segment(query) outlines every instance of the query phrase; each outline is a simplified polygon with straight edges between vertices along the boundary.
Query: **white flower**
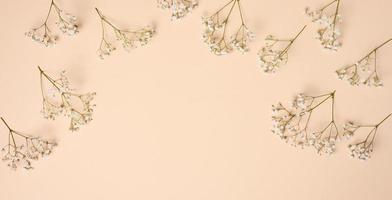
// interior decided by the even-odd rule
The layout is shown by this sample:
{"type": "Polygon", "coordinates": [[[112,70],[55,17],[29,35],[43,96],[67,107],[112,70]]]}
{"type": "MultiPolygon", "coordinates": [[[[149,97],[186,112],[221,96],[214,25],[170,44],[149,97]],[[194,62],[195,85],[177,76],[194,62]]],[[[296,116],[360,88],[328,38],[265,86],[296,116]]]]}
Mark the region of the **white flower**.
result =
{"type": "Polygon", "coordinates": [[[9,167],[13,170],[17,170],[19,167],[23,167],[23,168],[28,170],[33,169],[32,161],[37,160],[52,153],[54,148],[58,145],[56,142],[45,140],[39,137],[34,137],[15,131],[9,127],[3,118],[1,118],[2,120],[9,130],[8,140],[8,144],[1,148],[2,161],[6,162],[8,167],[9,167]]]}
{"type": "Polygon", "coordinates": [[[365,161],[371,158],[371,154],[373,151],[373,145],[368,145],[364,143],[360,143],[358,144],[350,144],[348,147],[350,151],[350,155],[351,157],[359,159],[365,161]]]}
{"type": "Polygon", "coordinates": [[[344,132],[343,133],[343,137],[344,137],[348,139],[352,137],[357,129],[361,127],[360,126],[351,121],[347,121],[349,122],[346,122],[343,128],[344,132]]]}
{"type": "Polygon", "coordinates": [[[102,41],[100,47],[97,52],[99,57],[102,59],[104,59],[106,57],[111,55],[111,51],[112,52],[117,49],[112,45],[112,44],[105,41],[102,41]]]}
{"type": "Polygon", "coordinates": [[[308,109],[310,105],[309,98],[302,93],[301,93],[297,95],[296,95],[293,101],[293,107],[296,109],[300,109],[298,110],[304,111],[308,109]]]}
{"type": "Polygon", "coordinates": [[[268,45],[264,47],[258,52],[259,63],[260,61],[260,66],[265,73],[275,73],[281,66],[286,64],[288,60],[288,55],[287,51],[283,52],[282,50],[275,50],[271,48],[274,46],[268,45]]]}
{"type": "MultiPolygon", "coordinates": [[[[319,154],[325,154],[330,155],[335,152],[335,146],[339,136],[338,129],[333,119],[322,131],[310,132],[309,127],[309,122],[311,121],[311,117],[316,108],[331,98],[332,100],[332,108],[334,111],[334,97],[335,91],[327,94],[313,97],[301,93],[296,96],[293,101],[292,104],[293,109],[289,109],[285,107],[280,103],[272,106],[272,133],[280,137],[279,138],[295,147],[303,148],[313,146],[319,154]]],[[[332,120],[334,113],[332,110],[332,120]]]]}
{"type": "Polygon", "coordinates": [[[46,19],[45,19],[44,23],[39,26],[28,31],[25,35],[33,40],[46,46],[46,47],[51,46],[53,46],[56,42],[57,37],[53,35],[50,30],[48,26],[48,22],[50,15],[51,17],[50,12],[52,11],[56,12],[56,16],[58,17],[56,23],[61,32],[70,36],[74,35],[78,32],[78,28],[76,20],[76,17],[70,14],[65,12],[62,10],[52,1],[50,7],[49,12],[46,19]]]}
{"type": "MultiPolygon", "coordinates": [[[[151,28],[147,27],[141,29],[137,31],[126,31],[116,30],[115,28],[115,35],[117,40],[121,42],[124,49],[125,50],[129,52],[131,48],[132,49],[138,46],[143,46],[147,44],[151,39],[155,31],[151,28]]],[[[109,53],[110,51],[111,50],[115,50],[109,45],[109,53]]]]}
{"type": "Polygon", "coordinates": [[[243,19],[241,8],[239,4],[239,0],[233,0],[228,3],[214,14],[208,17],[202,17],[202,23],[204,28],[203,35],[203,39],[204,43],[208,46],[209,50],[216,55],[225,55],[235,50],[236,50],[244,54],[249,51],[249,43],[253,40],[255,36],[253,32],[249,30],[245,23],[243,19]],[[226,16],[227,17],[222,16],[223,11],[231,5],[233,9],[236,4],[241,16],[241,24],[237,30],[234,33],[230,34],[227,31],[227,27],[229,23],[230,16],[233,10],[232,8],[226,16]]]}
{"type": "Polygon", "coordinates": [[[336,70],[336,73],[339,79],[348,81],[351,85],[355,86],[364,85],[371,87],[382,87],[383,83],[380,78],[377,72],[376,53],[377,48],[371,51],[371,52],[361,59],[354,64],[346,66],[340,69],[336,70]]]}
{"type": "Polygon", "coordinates": [[[352,122],[347,122],[344,128],[345,133],[344,133],[347,137],[351,137],[354,133],[356,131],[361,128],[371,128],[370,132],[368,134],[365,139],[361,141],[354,144],[351,144],[347,147],[349,148],[351,157],[356,158],[362,160],[368,160],[371,156],[372,151],[373,153],[373,149],[375,138],[377,134],[378,129],[386,120],[392,116],[392,113],[388,115],[382,120],[378,123],[374,125],[358,125],[352,122]]]}
{"type": "Polygon", "coordinates": [[[60,30],[65,34],[72,36],[78,33],[78,27],[76,19],[76,17],[72,15],[61,10],[60,12],[58,21],[56,23],[60,30]]]}
{"type": "Polygon", "coordinates": [[[60,97],[56,99],[49,96],[46,93],[48,87],[44,87],[44,81],[41,82],[41,86],[43,98],[43,107],[42,111],[41,111],[45,118],[55,120],[57,116],[61,114],[70,118],[70,131],[77,131],[81,125],[87,124],[92,121],[92,117],[94,110],[95,104],[91,104],[96,94],[95,92],[83,94],[79,94],[73,93],[70,89],[68,80],[65,76],[65,72],[62,72],[60,78],[55,81],[39,68],[41,73],[41,80],[47,80],[51,88],[55,88],[57,90],[57,94],[52,97],[60,97]]]}
{"type": "Polygon", "coordinates": [[[50,47],[55,45],[56,43],[56,37],[51,34],[50,30],[46,27],[45,26],[45,31],[41,31],[43,30],[40,28],[36,29],[32,29],[25,33],[26,37],[28,37],[32,39],[34,41],[42,44],[47,47],[50,47]]]}
{"type": "Polygon", "coordinates": [[[105,33],[105,25],[109,26],[113,30],[115,38],[120,42],[124,49],[128,52],[132,49],[141,46],[148,44],[155,33],[154,29],[150,27],[145,27],[134,31],[122,30],[118,28],[105,18],[97,8],[96,10],[101,20],[102,28],[102,36],[100,46],[97,52],[99,57],[103,59],[111,54],[117,48],[113,44],[109,42],[105,33]]]}
{"type": "Polygon", "coordinates": [[[159,8],[164,9],[170,10],[172,12],[171,17],[171,19],[174,20],[180,19],[184,17],[188,14],[194,9],[198,6],[198,0],[157,0],[158,6],[159,8]]]}
{"type": "Polygon", "coordinates": [[[269,35],[267,36],[265,40],[267,41],[266,45],[258,52],[258,56],[261,68],[266,73],[275,73],[279,68],[287,63],[288,59],[288,51],[295,40],[296,40],[306,27],[305,25],[298,34],[293,38],[288,40],[284,40],[276,38],[275,36],[269,35]]]}
{"type": "Polygon", "coordinates": [[[337,51],[340,46],[342,45],[339,39],[341,35],[341,32],[338,24],[342,22],[341,17],[338,11],[340,0],[336,0],[327,5],[320,9],[312,11],[307,6],[305,9],[305,14],[311,18],[312,22],[316,23],[320,26],[317,32],[317,37],[316,37],[324,48],[330,50],[337,51]],[[334,4],[336,2],[336,8],[334,14],[330,14],[326,12],[326,8],[334,4]]]}
{"type": "Polygon", "coordinates": [[[336,144],[336,140],[335,138],[331,138],[327,137],[329,138],[319,139],[321,140],[316,140],[313,146],[317,151],[320,155],[323,154],[330,155],[334,153],[335,152],[336,144]]]}

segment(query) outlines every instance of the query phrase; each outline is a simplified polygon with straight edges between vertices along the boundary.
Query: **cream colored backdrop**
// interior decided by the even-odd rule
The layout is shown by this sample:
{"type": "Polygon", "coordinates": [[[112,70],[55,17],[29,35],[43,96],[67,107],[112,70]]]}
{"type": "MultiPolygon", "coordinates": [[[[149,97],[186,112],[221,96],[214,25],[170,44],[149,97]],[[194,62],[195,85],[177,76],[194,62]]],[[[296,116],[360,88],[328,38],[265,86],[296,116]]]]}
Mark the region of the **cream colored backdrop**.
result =
{"type": "MultiPolygon", "coordinates": [[[[211,54],[201,40],[202,31],[201,16],[207,12],[212,12],[227,1],[201,1],[199,8],[181,21],[170,22],[168,12],[157,9],[155,0],[56,0],[61,7],[79,17],[80,33],[75,37],[62,36],[54,48],[46,48],[29,40],[23,34],[30,28],[41,23],[47,12],[50,0],[1,0],[0,99],[0,112],[16,130],[58,138],[59,146],[52,156],[35,163],[35,170],[13,172],[0,163],[0,200],[7,200],[119,200],[123,199],[148,200],[315,200],[339,200],[343,199],[370,200],[392,200],[392,120],[385,123],[380,130],[372,159],[365,163],[350,158],[345,142],[339,144],[337,153],[330,157],[320,157],[312,150],[300,150],[285,144],[270,132],[271,105],[279,101],[287,103],[297,91],[318,94],[337,89],[337,120],[341,125],[347,118],[366,123],[378,122],[392,111],[392,44],[378,51],[379,70],[385,84],[385,88],[352,87],[336,78],[334,70],[343,65],[352,63],[367,53],[374,47],[392,36],[392,0],[342,0],[341,11],[343,18],[343,47],[336,53],[324,51],[314,38],[316,27],[311,24],[291,49],[289,63],[274,75],[264,75],[257,64],[257,51],[264,43],[263,39],[268,34],[286,37],[293,35],[305,24],[310,24],[303,12],[305,6],[317,7],[328,2],[323,0],[242,0],[245,16],[250,28],[256,32],[256,41],[251,44],[251,52],[245,55],[234,54],[220,58],[211,54]],[[69,120],[62,117],[53,122],[43,119],[40,113],[41,103],[37,65],[41,65],[49,73],[55,75],[63,69],[67,70],[73,86],[81,92],[97,91],[96,109],[93,121],[76,133],[67,132],[69,120]],[[93,7],[98,7],[111,19],[120,26],[129,28],[151,24],[157,26],[157,35],[150,44],[127,54],[121,48],[102,62],[96,53],[100,40],[100,23],[93,7]]],[[[0,125],[0,144],[6,143],[7,129],[0,125]]]]}

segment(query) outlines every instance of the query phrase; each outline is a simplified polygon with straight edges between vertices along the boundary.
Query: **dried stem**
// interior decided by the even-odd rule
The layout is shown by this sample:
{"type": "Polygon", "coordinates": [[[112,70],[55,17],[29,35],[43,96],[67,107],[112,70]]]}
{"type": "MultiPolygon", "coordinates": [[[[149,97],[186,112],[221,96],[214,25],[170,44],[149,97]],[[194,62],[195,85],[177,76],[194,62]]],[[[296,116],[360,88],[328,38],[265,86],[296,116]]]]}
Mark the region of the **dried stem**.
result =
{"type": "Polygon", "coordinates": [[[219,24],[219,16],[221,12],[231,4],[232,4],[228,13],[225,18],[222,22],[224,27],[222,35],[222,37],[219,43],[225,42],[223,43],[226,45],[227,45],[225,39],[226,38],[227,26],[228,22],[236,4],[239,11],[241,20],[241,25],[237,32],[236,36],[238,36],[238,34],[241,30],[245,30],[242,28],[246,27],[243,15],[242,9],[240,4],[240,0],[231,0],[221,8],[213,14],[211,16],[212,19],[215,19],[215,16],[219,24]]]}
{"type": "Polygon", "coordinates": [[[3,122],[5,125],[9,130],[9,131],[13,131],[4,119],[3,117],[0,117],[3,122]]]}
{"type": "MultiPolygon", "coordinates": [[[[305,29],[307,26],[306,24],[297,34],[295,37],[289,40],[287,40],[289,43],[284,50],[280,53],[279,57],[280,57],[286,53],[287,53],[287,52],[294,42],[301,34],[305,29]]],[[[282,41],[284,40],[279,40],[282,41]]]]}
{"type": "MultiPolygon", "coordinates": [[[[374,65],[374,70],[375,74],[377,72],[376,57],[377,50],[378,50],[387,44],[392,41],[392,38],[391,38],[387,40],[375,48],[373,49],[367,54],[358,61],[358,63],[359,63],[365,60],[366,59],[367,59],[372,55],[374,54],[375,58],[375,63],[374,61],[375,67],[374,65]]],[[[348,69],[353,67],[357,68],[358,67],[354,64],[349,66],[348,66],[342,69],[348,69]]]]}

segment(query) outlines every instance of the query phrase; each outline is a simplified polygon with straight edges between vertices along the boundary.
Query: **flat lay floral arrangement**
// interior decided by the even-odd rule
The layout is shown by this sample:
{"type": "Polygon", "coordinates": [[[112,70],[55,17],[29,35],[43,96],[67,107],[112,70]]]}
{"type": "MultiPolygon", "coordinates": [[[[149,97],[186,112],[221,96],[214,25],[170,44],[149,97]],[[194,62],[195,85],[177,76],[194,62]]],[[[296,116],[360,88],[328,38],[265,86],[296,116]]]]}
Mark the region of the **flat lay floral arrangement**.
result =
{"type": "MultiPolygon", "coordinates": [[[[335,119],[336,111],[335,107],[339,100],[339,91],[334,90],[321,94],[310,94],[300,93],[295,95],[289,106],[279,102],[272,106],[271,132],[286,143],[301,149],[308,148],[313,148],[318,155],[330,155],[335,153],[339,142],[347,143],[349,155],[360,160],[369,160],[373,154],[373,150],[377,148],[376,134],[381,132],[378,137],[382,137],[384,131],[381,126],[385,123],[392,123],[391,111],[385,111],[385,117],[375,121],[369,119],[369,124],[363,124],[352,121],[349,115],[344,123],[335,119]],[[314,114],[319,112],[321,107],[328,107],[327,123],[312,125],[314,114]],[[352,141],[352,137],[365,132],[365,136],[358,141],[352,141]]],[[[250,44],[257,36],[247,23],[245,15],[247,8],[242,5],[243,0],[221,0],[221,6],[216,8],[202,8],[203,3],[196,0],[157,0],[151,9],[157,7],[168,14],[168,19],[176,23],[182,19],[190,16],[195,9],[206,9],[206,15],[200,17],[200,22],[203,28],[200,32],[200,41],[206,45],[206,49],[214,55],[224,57],[236,53],[245,54],[251,51],[250,44]]],[[[297,15],[307,17],[310,23],[314,23],[318,30],[314,30],[306,24],[298,24],[297,29],[290,32],[277,35],[267,34],[255,58],[255,64],[265,73],[278,75],[280,69],[290,61],[289,56],[291,51],[308,51],[293,48],[299,40],[316,39],[322,48],[339,55],[339,50],[344,44],[341,28],[345,15],[340,8],[344,4],[344,0],[325,1],[320,8],[304,8],[304,12],[297,15]],[[315,32],[316,38],[306,38],[303,32],[315,32]]],[[[73,88],[67,73],[60,70],[58,75],[48,73],[43,66],[36,66],[39,78],[42,98],[42,108],[41,113],[44,118],[50,120],[69,120],[69,131],[76,132],[85,126],[94,125],[93,119],[96,106],[94,102],[96,93],[83,91],[73,88]]],[[[120,46],[129,53],[154,41],[156,34],[156,28],[149,22],[141,22],[131,29],[117,25],[112,18],[113,13],[108,13],[102,8],[90,8],[95,13],[101,29],[100,38],[96,53],[98,59],[104,59],[114,53],[120,46]]],[[[43,157],[55,154],[55,149],[57,142],[34,136],[34,132],[27,134],[19,131],[16,123],[7,121],[6,117],[2,116],[1,120],[4,125],[4,132],[8,134],[8,140],[1,147],[2,159],[7,166],[14,170],[21,168],[28,169],[33,169],[33,162],[43,157]]],[[[62,5],[67,1],[48,1],[48,12],[41,14],[37,13],[37,17],[44,16],[42,24],[32,25],[30,29],[26,28],[25,36],[32,41],[32,45],[39,45],[50,48],[55,48],[59,37],[78,37],[78,33],[82,31],[77,17],[62,9],[62,5]],[[51,27],[48,21],[55,21],[56,26],[51,27]]],[[[340,80],[346,81],[353,86],[367,86],[373,89],[377,88],[383,91],[382,75],[378,69],[383,66],[376,61],[384,59],[377,54],[385,48],[392,48],[392,38],[384,38],[364,55],[351,63],[335,67],[336,71],[330,71],[340,80]]],[[[127,20],[123,18],[122,23],[126,24],[127,20]]],[[[67,42],[66,38],[60,42],[67,42]]]]}

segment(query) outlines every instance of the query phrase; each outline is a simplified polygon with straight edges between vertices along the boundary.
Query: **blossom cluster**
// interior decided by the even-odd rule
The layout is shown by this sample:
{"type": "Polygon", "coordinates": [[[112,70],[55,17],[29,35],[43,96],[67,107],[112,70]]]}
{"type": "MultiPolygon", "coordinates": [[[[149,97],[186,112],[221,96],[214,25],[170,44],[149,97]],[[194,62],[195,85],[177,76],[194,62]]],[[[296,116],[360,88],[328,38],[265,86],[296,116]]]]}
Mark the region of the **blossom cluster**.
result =
{"type": "Polygon", "coordinates": [[[275,73],[282,66],[286,64],[288,60],[288,52],[286,48],[287,47],[279,48],[274,48],[274,47],[277,43],[282,41],[271,35],[268,35],[265,40],[267,41],[267,44],[258,52],[258,56],[260,64],[261,69],[266,73],[275,73]]]}
{"type": "Polygon", "coordinates": [[[100,45],[98,51],[98,56],[103,59],[111,54],[117,48],[107,39],[105,30],[105,25],[107,25],[111,28],[114,33],[116,40],[121,42],[124,49],[129,52],[131,49],[148,44],[155,33],[154,29],[150,27],[145,27],[138,30],[133,31],[123,30],[118,28],[109,21],[107,19],[97,8],[96,10],[101,20],[102,30],[102,36],[100,45]]]}
{"type": "Polygon", "coordinates": [[[243,18],[240,4],[239,0],[231,0],[231,1],[212,15],[207,17],[203,17],[202,21],[204,28],[203,38],[204,42],[208,47],[210,51],[216,55],[225,55],[235,50],[236,50],[244,54],[249,51],[249,43],[255,38],[254,34],[246,25],[243,18]],[[228,36],[227,29],[230,21],[230,17],[236,5],[238,9],[240,14],[241,20],[241,24],[237,30],[232,35],[228,36]],[[224,18],[223,13],[229,6],[231,7],[227,15],[224,18]]]}
{"type": "Polygon", "coordinates": [[[347,66],[344,67],[338,70],[336,70],[336,73],[339,79],[348,81],[351,85],[355,86],[364,85],[372,87],[381,87],[384,85],[383,84],[377,73],[377,72],[374,60],[369,55],[363,59],[362,59],[354,64],[347,66]]]}
{"type": "Polygon", "coordinates": [[[361,142],[361,143],[354,144],[350,144],[348,147],[350,151],[350,156],[354,158],[356,158],[362,160],[367,160],[371,158],[371,154],[373,151],[373,144],[365,144],[365,142],[361,142]]]}
{"type": "Polygon", "coordinates": [[[291,108],[287,108],[280,103],[272,106],[272,123],[273,121],[272,133],[273,133],[286,142],[294,146],[303,148],[308,147],[313,147],[320,154],[324,154],[331,155],[335,150],[335,144],[339,138],[339,133],[334,120],[334,98],[335,92],[334,92],[318,96],[308,96],[304,94],[299,94],[294,98],[291,108]],[[330,98],[332,102],[332,119],[324,129],[313,131],[309,131],[309,125],[312,114],[319,106],[325,103],[330,98]]]}
{"type": "Polygon", "coordinates": [[[340,0],[335,0],[320,9],[315,10],[311,10],[308,6],[305,10],[305,14],[311,18],[313,22],[318,24],[319,28],[317,31],[317,38],[321,43],[321,44],[325,49],[337,51],[340,46],[342,45],[339,39],[341,35],[341,31],[340,30],[339,25],[342,21],[340,16],[339,11],[340,0]],[[326,9],[336,3],[335,11],[332,15],[327,12],[326,13],[326,9]]]}
{"type": "Polygon", "coordinates": [[[392,39],[389,39],[371,51],[365,56],[355,63],[341,68],[335,71],[339,79],[348,81],[351,85],[355,86],[364,85],[371,87],[382,87],[383,83],[381,80],[377,71],[377,51],[382,47],[391,41],[392,39]]]}
{"type": "Polygon", "coordinates": [[[288,52],[290,48],[294,42],[303,31],[306,27],[305,25],[301,30],[294,38],[290,39],[279,39],[276,37],[272,35],[268,35],[265,39],[266,41],[266,45],[258,52],[258,56],[261,68],[266,73],[275,73],[279,68],[287,63],[288,59],[288,52]]]}
{"type": "Polygon", "coordinates": [[[40,72],[41,84],[41,90],[43,98],[43,106],[42,113],[44,117],[48,119],[55,120],[57,116],[61,114],[71,119],[69,130],[74,131],[79,130],[80,126],[87,124],[93,119],[92,117],[95,105],[92,102],[96,94],[95,92],[88,93],[82,94],[77,94],[73,92],[70,88],[68,79],[65,75],[65,70],[60,74],[60,78],[55,80],[50,77],[39,67],[40,72]],[[47,87],[45,83],[48,83],[47,87]]]}
{"type": "Polygon", "coordinates": [[[38,160],[43,157],[52,154],[53,150],[57,145],[57,143],[52,141],[46,140],[39,137],[34,137],[23,134],[12,129],[6,123],[2,117],[1,119],[6,125],[9,129],[8,140],[8,144],[1,148],[2,157],[2,161],[6,162],[8,167],[9,167],[13,170],[17,170],[19,167],[23,167],[23,168],[28,170],[33,169],[32,162],[38,160]]]}
{"type": "Polygon", "coordinates": [[[58,7],[53,0],[52,0],[47,16],[43,24],[35,28],[30,29],[29,31],[25,33],[25,35],[33,40],[46,46],[46,47],[51,46],[53,46],[56,42],[56,37],[51,31],[49,28],[48,21],[52,10],[56,11],[56,16],[58,17],[56,23],[57,26],[61,32],[67,35],[72,36],[78,33],[78,27],[76,19],[76,17],[66,12],[58,7]]]}
{"type": "Polygon", "coordinates": [[[343,136],[344,135],[348,138],[352,137],[358,130],[363,129],[372,129],[368,133],[365,139],[362,140],[356,143],[353,143],[349,145],[348,146],[350,152],[350,156],[354,158],[356,158],[360,160],[367,160],[371,158],[371,154],[373,151],[375,138],[378,130],[381,124],[385,122],[391,115],[392,117],[392,113],[391,113],[380,122],[378,124],[374,125],[361,125],[350,121],[345,123],[344,130],[343,136]]]}
{"type": "Polygon", "coordinates": [[[158,6],[159,8],[163,9],[167,10],[166,9],[171,11],[171,18],[172,20],[176,20],[180,19],[184,17],[198,6],[198,0],[157,0],[158,6]]]}

